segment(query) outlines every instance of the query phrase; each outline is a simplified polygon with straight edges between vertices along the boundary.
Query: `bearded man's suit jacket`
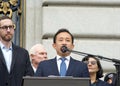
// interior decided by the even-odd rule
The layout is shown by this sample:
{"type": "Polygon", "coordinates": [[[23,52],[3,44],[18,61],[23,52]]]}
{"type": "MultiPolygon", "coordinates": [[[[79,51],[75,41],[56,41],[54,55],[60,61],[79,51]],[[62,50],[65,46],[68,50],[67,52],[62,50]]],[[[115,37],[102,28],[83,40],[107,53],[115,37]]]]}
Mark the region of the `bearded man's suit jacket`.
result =
{"type": "Polygon", "coordinates": [[[12,45],[12,60],[10,73],[8,72],[6,64],[3,53],[2,52],[1,47],[0,50],[0,86],[22,86],[21,83],[22,85],[22,80],[23,76],[30,76],[34,75],[33,68],[32,70],[31,64],[29,58],[29,56],[28,51],[13,44],[12,45]]]}

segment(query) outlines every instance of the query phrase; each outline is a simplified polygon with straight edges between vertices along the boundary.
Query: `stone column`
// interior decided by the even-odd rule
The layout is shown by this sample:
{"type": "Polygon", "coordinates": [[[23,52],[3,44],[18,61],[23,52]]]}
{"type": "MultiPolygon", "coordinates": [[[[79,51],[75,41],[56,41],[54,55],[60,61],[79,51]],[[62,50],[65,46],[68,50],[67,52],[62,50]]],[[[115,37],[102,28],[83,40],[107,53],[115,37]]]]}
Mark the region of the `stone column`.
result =
{"type": "Polygon", "coordinates": [[[26,49],[28,49],[33,45],[37,43],[40,43],[41,42],[42,34],[42,28],[41,24],[42,18],[41,20],[42,16],[41,13],[42,15],[42,7],[41,9],[42,5],[42,0],[26,0],[26,44],[25,42],[26,46],[25,44],[26,49]]]}

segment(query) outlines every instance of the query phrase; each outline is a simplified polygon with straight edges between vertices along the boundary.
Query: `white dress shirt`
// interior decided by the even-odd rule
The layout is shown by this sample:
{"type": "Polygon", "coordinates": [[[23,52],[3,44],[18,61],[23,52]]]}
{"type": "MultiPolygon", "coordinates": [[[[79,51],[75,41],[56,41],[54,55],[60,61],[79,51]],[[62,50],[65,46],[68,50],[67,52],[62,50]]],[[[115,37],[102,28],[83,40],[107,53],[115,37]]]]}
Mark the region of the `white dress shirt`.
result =
{"type": "Polygon", "coordinates": [[[34,73],[36,73],[36,69],[37,70],[31,63],[34,73]]]}
{"type": "Polygon", "coordinates": [[[58,71],[60,72],[60,66],[61,62],[62,62],[60,58],[66,58],[65,62],[66,64],[66,68],[68,69],[69,64],[70,60],[70,56],[64,57],[62,57],[58,55],[56,56],[57,60],[58,71]]]}
{"type": "Polygon", "coordinates": [[[11,48],[6,48],[0,41],[0,46],[3,53],[4,58],[5,60],[8,71],[10,73],[11,66],[12,60],[12,46],[9,47],[11,48]]]}

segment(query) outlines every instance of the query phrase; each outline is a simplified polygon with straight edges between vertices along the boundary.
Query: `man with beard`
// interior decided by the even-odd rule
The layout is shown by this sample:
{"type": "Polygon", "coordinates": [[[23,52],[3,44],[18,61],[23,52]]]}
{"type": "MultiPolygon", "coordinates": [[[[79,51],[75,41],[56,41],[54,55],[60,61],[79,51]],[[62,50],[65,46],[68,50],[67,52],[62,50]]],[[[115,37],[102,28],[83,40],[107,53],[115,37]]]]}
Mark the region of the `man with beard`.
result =
{"type": "Polygon", "coordinates": [[[15,26],[12,20],[12,19],[7,16],[2,16],[0,19],[0,86],[21,86],[22,84],[22,80],[23,76],[32,76],[34,73],[32,68],[30,62],[28,51],[20,47],[19,47],[12,43],[12,39],[14,34],[15,26]]]}

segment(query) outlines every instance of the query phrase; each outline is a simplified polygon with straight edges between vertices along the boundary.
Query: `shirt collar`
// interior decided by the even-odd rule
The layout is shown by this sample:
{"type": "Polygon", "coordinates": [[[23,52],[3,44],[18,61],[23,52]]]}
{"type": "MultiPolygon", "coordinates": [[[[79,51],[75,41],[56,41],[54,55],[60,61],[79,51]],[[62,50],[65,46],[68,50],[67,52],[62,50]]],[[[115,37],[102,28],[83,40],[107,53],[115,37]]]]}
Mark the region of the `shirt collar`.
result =
{"type": "MultiPolygon", "coordinates": [[[[0,45],[1,49],[7,49],[5,45],[0,41],[0,45]]],[[[10,50],[12,50],[12,44],[9,49],[10,50]]]]}
{"type": "Polygon", "coordinates": [[[37,69],[32,65],[32,66],[34,73],[35,73],[37,69]]]}
{"type": "MultiPolygon", "coordinates": [[[[60,60],[60,59],[62,56],[57,55],[57,61],[60,60]]],[[[65,56],[66,60],[70,61],[68,60],[70,60],[70,56],[66,56],[66,58],[65,56]]]]}

